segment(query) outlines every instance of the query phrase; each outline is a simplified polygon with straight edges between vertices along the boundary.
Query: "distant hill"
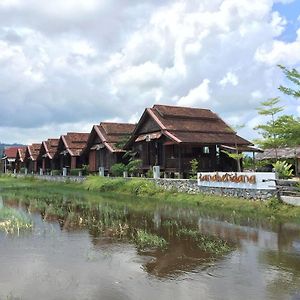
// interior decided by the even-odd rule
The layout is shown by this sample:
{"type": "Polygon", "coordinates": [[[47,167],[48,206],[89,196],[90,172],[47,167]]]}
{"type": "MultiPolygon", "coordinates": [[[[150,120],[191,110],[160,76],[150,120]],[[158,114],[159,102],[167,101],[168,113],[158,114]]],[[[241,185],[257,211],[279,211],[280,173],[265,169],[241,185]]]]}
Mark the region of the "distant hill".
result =
{"type": "Polygon", "coordinates": [[[24,146],[24,145],[16,143],[12,144],[10,144],[0,143],[0,157],[4,156],[3,155],[3,150],[8,147],[24,146]]]}

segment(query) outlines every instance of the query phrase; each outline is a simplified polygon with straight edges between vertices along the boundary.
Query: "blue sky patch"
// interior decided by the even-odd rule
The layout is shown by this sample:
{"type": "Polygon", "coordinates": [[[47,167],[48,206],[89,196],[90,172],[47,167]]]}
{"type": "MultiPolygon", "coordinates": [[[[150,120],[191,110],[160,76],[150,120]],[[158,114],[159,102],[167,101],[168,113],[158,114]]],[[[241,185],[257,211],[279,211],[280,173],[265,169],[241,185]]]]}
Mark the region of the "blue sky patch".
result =
{"type": "Polygon", "coordinates": [[[273,7],[273,11],[278,11],[281,15],[285,17],[287,21],[286,29],[282,34],[279,39],[280,39],[286,42],[291,42],[295,40],[296,38],[296,31],[299,29],[300,25],[299,17],[300,15],[300,0],[296,0],[292,2],[287,4],[279,3],[275,3],[273,7]]]}

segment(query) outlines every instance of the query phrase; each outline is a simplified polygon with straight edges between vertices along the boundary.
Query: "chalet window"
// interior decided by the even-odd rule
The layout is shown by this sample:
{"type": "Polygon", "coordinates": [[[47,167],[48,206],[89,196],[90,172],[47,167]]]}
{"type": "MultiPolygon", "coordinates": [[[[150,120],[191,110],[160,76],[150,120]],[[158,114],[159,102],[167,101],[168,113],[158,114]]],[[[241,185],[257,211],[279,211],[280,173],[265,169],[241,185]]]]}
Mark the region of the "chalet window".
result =
{"type": "Polygon", "coordinates": [[[203,147],[203,154],[210,154],[210,148],[208,146],[204,146],[206,147],[203,147]]]}

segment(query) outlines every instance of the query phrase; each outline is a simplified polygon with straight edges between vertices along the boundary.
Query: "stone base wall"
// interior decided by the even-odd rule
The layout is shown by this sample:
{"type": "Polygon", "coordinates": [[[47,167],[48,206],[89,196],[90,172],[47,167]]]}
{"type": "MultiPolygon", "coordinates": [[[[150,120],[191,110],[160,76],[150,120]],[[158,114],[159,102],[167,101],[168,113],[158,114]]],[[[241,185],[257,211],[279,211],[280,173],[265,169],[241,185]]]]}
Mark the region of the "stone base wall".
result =
{"type": "MultiPolygon", "coordinates": [[[[161,179],[143,178],[143,180],[148,180],[153,182],[166,190],[172,190],[184,193],[195,194],[200,194],[217,195],[227,197],[235,197],[247,199],[262,200],[266,200],[276,196],[276,190],[256,189],[246,189],[230,188],[210,187],[198,186],[196,180],[184,179],[161,179]]],[[[61,182],[71,181],[72,182],[83,182],[87,177],[71,176],[64,176],[37,175],[33,175],[37,178],[43,180],[61,182]]],[[[132,177],[128,177],[123,180],[131,180],[137,178],[132,177]]],[[[23,177],[26,175],[15,175],[18,177],[23,177]]],[[[113,180],[116,178],[110,177],[105,177],[113,180]]]]}
{"type": "Polygon", "coordinates": [[[38,179],[43,180],[55,182],[76,182],[80,183],[84,181],[87,178],[83,176],[60,176],[42,175],[28,175],[18,174],[14,176],[21,178],[33,176],[38,179]]]}
{"type": "Polygon", "coordinates": [[[198,186],[196,180],[184,179],[147,179],[153,181],[158,185],[163,188],[167,190],[176,190],[180,192],[192,194],[197,194],[202,193],[212,195],[218,195],[226,197],[237,197],[246,199],[265,200],[276,196],[276,190],[256,189],[248,189],[230,188],[210,187],[198,186]]]}

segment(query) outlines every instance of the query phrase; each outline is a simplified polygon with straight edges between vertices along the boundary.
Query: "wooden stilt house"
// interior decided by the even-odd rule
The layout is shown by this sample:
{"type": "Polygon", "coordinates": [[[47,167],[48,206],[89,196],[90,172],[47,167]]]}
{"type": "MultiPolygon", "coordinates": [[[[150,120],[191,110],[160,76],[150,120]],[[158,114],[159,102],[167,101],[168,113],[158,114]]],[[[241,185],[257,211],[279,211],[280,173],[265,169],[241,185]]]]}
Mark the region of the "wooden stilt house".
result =
{"type": "Polygon", "coordinates": [[[191,169],[191,159],[197,159],[199,166],[199,171],[237,171],[237,162],[221,151],[223,149],[237,151],[255,151],[250,142],[237,135],[218,115],[207,109],[203,109],[162,105],[155,105],[151,108],[147,108],[140,119],[129,141],[125,146],[125,149],[131,149],[137,153],[137,158],[142,160],[142,171],[145,172],[153,166],[160,166],[160,170],[172,177],[176,172],[182,177],[188,177],[191,169]]]}
{"type": "Polygon", "coordinates": [[[15,165],[15,160],[18,148],[19,147],[8,147],[4,149],[2,158],[1,159],[1,171],[5,173],[8,172],[13,172],[16,166],[15,165]]]}
{"type": "Polygon", "coordinates": [[[43,174],[46,174],[51,172],[51,170],[59,169],[59,166],[53,158],[56,152],[58,147],[59,139],[48,139],[47,141],[43,141],[41,145],[40,150],[38,157],[38,166],[39,170],[41,168],[43,172],[43,174]]]}
{"type": "Polygon", "coordinates": [[[86,162],[85,157],[81,155],[82,150],[86,147],[86,144],[90,133],[79,133],[71,132],[61,136],[58,142],[57,150],[53,158],[53,164],[59,167],[60,170],[67,167],[68,172],[73,169],[81,168],[86,162]]]}
{"type": "Polygon", "coordinates": [[[21,170],[21,169],[25,168],[24,159],[25,158],[26,146],[24,147],[20,147],[17,149],[16,160],[15,158],[16,171],[18,174],[21,170]]]}
{"type": "Polygon", "coordinates": [[[98,172],[99,168],[103,166],[105,173],[109,173],[110,169],[113,164],[122,162],[125,151],[122,147],[122,143],[124,145],[131,135],[135,127],[136,124],[103,122],[98,125],[94,125],[88,139],[87,146],[84,152],[85,152],[89,159],[89,168],[90,172],[98,172]]]}
{"type": "Polygon", "coordinates": [[[39,153],[41,144],[37,144],[35,143],[31,145],[28,145],[26,148],[24,160],[24,165],[27,170],[28,173],[33,173],[33,174],[38,172],[37,158],[39,153]]]}

